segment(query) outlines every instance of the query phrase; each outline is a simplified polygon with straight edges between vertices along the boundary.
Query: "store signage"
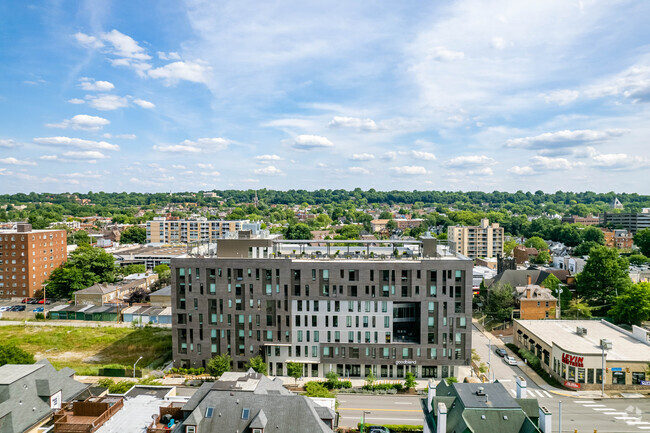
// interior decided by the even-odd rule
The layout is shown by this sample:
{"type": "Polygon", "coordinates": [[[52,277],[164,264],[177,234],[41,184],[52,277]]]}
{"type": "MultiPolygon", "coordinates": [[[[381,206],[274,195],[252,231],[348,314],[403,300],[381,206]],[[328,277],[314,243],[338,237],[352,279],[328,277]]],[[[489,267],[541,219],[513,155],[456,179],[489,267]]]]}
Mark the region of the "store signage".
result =
{"type": "Polygon", "coordinates": [[[417,364],[416,360],[396,360],[396,365],[415,365],[417,364]]]}
{"type": "Polygon", "coordinates": [[[570,388],[575,389],[579,389],[581,388],[581,384],[569,381],[564,381],[564,386],[570,388]]]}
{"type": "Polygon", "coordinates": [[[640,385],[645,386],[650,386],[650,381],[640,381],[640,385]]]}
{"type": "Polygon", "coordinates": [[[611,368],[612,371],[622,371],[622,368],[618,367],[616,368],[611,368]]]}
{"type": "Polygon", "coordinates": [[[562,362],[569,365],[577,367],[584,367],[584,357],[576,356],[566,354],[562,354],[562,362]]]}

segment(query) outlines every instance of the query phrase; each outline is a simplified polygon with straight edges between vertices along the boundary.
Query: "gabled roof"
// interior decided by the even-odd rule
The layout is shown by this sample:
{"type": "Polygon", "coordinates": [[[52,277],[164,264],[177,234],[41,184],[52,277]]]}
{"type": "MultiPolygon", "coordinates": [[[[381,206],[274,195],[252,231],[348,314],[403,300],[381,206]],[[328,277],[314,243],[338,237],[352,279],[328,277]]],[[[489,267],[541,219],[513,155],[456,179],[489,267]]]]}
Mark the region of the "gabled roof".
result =
{"type": "Polygon", "coordinates": [[[497,283],[502,284],[509,284],[513,287],[524,286],[528,284],[527,278],[530,274],[531,278],[531,284],[542,285],[543,281],[551,274],[548,272],[540,270],[535,270],[528,269],[524,270],[507,270],[499,274],[493,279],[487,283],[487,287],[491,287],[492,285],[497,283]]]}

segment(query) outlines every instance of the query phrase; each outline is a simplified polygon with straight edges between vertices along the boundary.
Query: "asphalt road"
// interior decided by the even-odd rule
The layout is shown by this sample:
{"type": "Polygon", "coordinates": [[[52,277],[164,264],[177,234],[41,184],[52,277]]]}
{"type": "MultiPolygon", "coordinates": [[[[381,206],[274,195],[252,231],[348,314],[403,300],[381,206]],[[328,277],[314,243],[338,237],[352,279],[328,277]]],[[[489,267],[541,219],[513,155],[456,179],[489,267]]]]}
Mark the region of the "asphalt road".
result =
{"type": "Polygon", "coordinates": [[[355,426],[361,421],[363,411],[368,411],[371,413],[365,415],[366,421],[366,425],[379,424],[399,424],[422,425],[423,421],[423,415],[420,403],[421,396],[368,395],[360,394],[340,394],[338,396],[340,417],[339,422],[340,426],[350,427],[355,426]]]}
{"type": "Polygon", "coordinates": [[[564,390],[553,390],[548,387],[542,388],[536,385],[526,374],[529,368],[521,363],[517,366],[510,366],[494,353],[494,340],[490,351],[488,340],[480,331],[473,327],[472,346],[480,356],[482,362],[491,364],[490,375],[503,384],[514,398],[516,393],[516,375],[526,378],[528,398],[538,398],[539,405],[547,407],[552,413],[553,421],[553,432],[559,432],[559,408],[562,401],[562,432],[573,433],[577,428],[577,432],[597,432],[620,433],[650,431],[650,399],[594,398],[595,399],[579,398],[577,393],[564,390]]]}

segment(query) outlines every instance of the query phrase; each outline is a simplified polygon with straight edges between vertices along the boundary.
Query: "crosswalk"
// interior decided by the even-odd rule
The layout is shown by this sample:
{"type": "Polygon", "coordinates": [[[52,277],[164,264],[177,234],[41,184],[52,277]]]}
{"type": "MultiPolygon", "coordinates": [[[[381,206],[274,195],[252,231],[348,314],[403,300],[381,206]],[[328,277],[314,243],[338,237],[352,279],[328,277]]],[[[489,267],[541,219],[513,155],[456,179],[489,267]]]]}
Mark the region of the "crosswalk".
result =
{"type": "MultiPolygon", "coordinates": [[[[544,390],[527,388],[527,398],[554,398],[554,395],[544,390]]],[[[514,397],[516,397],[516,390],[514,389],[509,389],[509,390],[513,396],[514,397]]]]}
{"type": "Polygon", "coordinates": [[[640,409],[631,405],[627,407],[625,411],[618,410],[614,408],[606,407],[608,406],[601,401],[597,401],[584,399],[574,400],[574,402],[578,405],[595,411],[601,414],[612,416],[612,419],[621,422],[625,422],[628,426],[637,428],[644,431],[650,430],[650,421],[644,421],[642,418],[643,410],[640,409]]]}

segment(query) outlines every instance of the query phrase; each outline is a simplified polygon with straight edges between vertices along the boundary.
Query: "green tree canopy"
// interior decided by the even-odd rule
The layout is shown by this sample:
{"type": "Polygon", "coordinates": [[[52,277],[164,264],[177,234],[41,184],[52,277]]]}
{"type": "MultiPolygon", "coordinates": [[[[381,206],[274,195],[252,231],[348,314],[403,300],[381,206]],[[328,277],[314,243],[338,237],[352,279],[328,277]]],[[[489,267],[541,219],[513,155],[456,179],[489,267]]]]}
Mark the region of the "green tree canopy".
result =
{"type": "Polygon", "coordinates": [[[231,370],[232,357],[228,354],[223,354],[221,355],[217,355],[210,359],[207,364],[207,368],[208,372],[214,376],[218,377],[222,375],[222,374],[231,370]]]}
{"type": "Polygon", "coordinates": [[[577,256],[584,256],[589,255],[592,249],[600,246],[600,244],[594,241],[585,241],[578,245],[574,250],[574,254],[577,256]]]}
{"type": "Polygon", "coordinates": [[[71,253],[67,262],[62,266],[52,271],[47,281],[46,296],[69,298],[73,292],[89,287],[95,283],[104,282],[111,283],[115,281],[115,276],[119,271],[115,264],[114,257],[106,252],[102,249],[93,247],[86,245],[81,245],[71,253]]]}
{"type": "Polygon", "coordinates": [[[544,240],[541,237],[537,236],[533,236],[525,241],[525,246],[530,248],[534,248],[540,251],[548,250],[548,246],[544,240]]]}
{"type": "Polygon", "coordinates": [[[601,245],[605,245],[605,239],[603,231],[596,227],[590,226],[584,229],[583,229],[581,233],[581,237],[583,241],[591,241],[601,245]]]}
{"type": "Polygon", "coordinates": [[[33,355],[23,350],[14,344],[2,343],[4,344],[0,344],[0,366],[7,364],[32,364],[36,362],[33,355]]]}
{"type": "Polygon", "coordinates": [[[285,234],[285,238],[291,240],[308,240],[312,239],[310,229],[308,225],[303,223],[298,223],[296,224],[290,224],[287,228],[285,234]]]}
{"type": "Polygon", "coordinates": [[[512,256],[514,248],[517,246],[517,242],[515,240],[511,239],[506,241],[505,240],[503,247],[504,254],[507,256],[512,256]]]}
{"type": "Polygon", "coordinates": [[[637,265],[642,265],[646,263],[650,262],[650,258],[645,256],[641,254],[633,254],[628,257],[630,264],[637,265]]]}
{"type": "Polygon", "coordinates": [[[120,243],[127,244],[146,244],[146,229],[142,227],[137,226],[133,226],[129,227],[122,232],[120,238],[120,243]]]}
{"type": "Polygon", "coordinates": [[[496,284],[491,286],[488,292],[486,311],[487,315],[498,321],[503,321],[511,319],[515,303],[512,286],[509,284],[496,284]]]}
{"type": "Polygon", "coordinates": [[[258,356],[251,358],[245,365],[246,369],[251,368],[256,372],[265,375],[269,374],[268,373],[268,367],[267,363],[265,363],[261,356],[258,355],[258,356]]]}
{"type": "Polygon", "coordinates": [[[622,323],[626,323],[632,325],[640,325],[642,321],[650,320],[650,283],[643,282],[631,286],[623,291],[624,292],[614,299],[614,306],[609,310],[609,314],[614,317],[617,322],[622,323]]]}
{"type": "Polygon", "coordinates": [[[126,276],[134,274],[145,273],[146,271],[146,266],[143,264],[129,264],[120,268],[122,275],[126,276]]]}
{"type": "Polygon", "coordinates": [[[582,272],[576,276],[576,286],[578,294],[583,297],[592,305],[600,305],[611,304],[618,292],[619,296],[627,288],[631,285],[631,281],[628,275],[628,261],[620,257],[617,250],[608,248],[604,246],[600,246],[592,249],[589,257],[582,272]]]}
{"type": "Polygon", "coordinates": [[[289,376],[294,378],[295,379],[295,383],[297,384],[297,380],[303,375],[303,371],[304,367],[302,363],[292,362],[288,362],[287,365],[287,372],[289,376]]]}
{"type": "Polygon", "coordinates": [[[634,244],[640,249],[643,255],[650,257],[650,229],[644,229],[642,230],[638,230],[634,236],[633,239],[634,244]]]}
{"type": "Polygon", "coordinates": [[[540,251],[537,256],[532,259],[533,262],[537,264],[547,264],[550,262],[551,258],[550,253],[547,251],[540,251]]]}

